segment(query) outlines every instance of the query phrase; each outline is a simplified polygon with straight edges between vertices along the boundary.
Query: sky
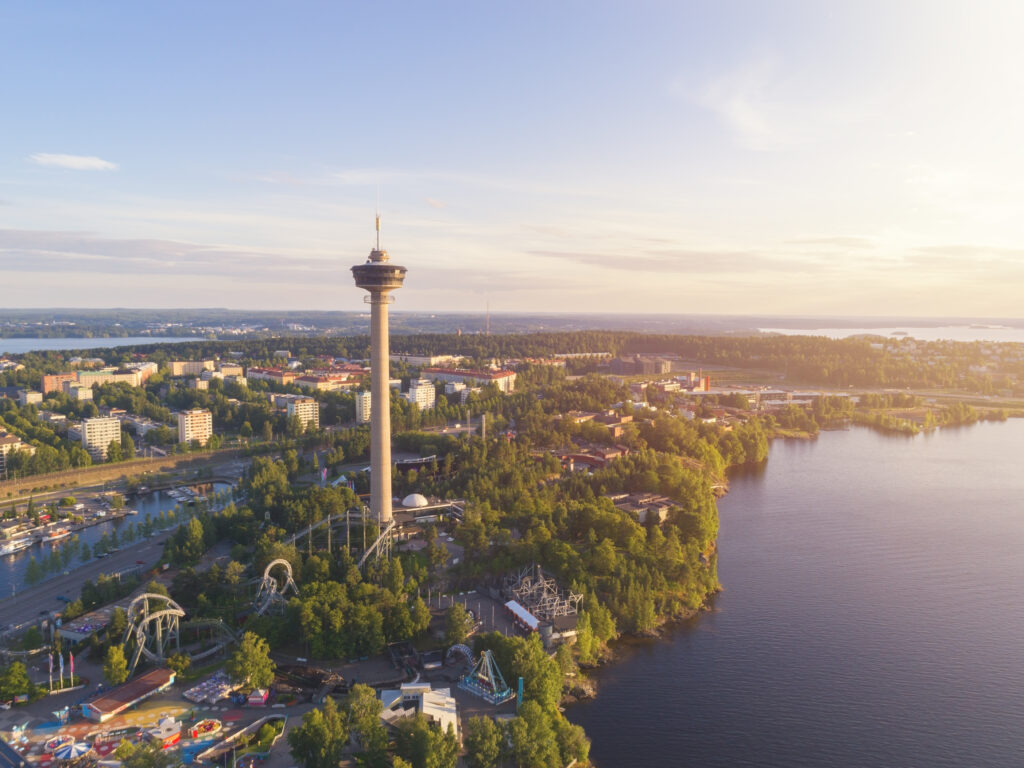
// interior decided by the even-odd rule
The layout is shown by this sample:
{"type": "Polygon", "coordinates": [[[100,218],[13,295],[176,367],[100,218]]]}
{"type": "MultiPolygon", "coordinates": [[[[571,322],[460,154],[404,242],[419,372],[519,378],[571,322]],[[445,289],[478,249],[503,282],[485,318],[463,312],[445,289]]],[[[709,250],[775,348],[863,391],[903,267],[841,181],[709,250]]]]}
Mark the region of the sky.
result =
{"type": "Polygon", "coordinates": [[[409,273],[393,307],[406,311],[667,313],[1024,317],[1024,3],[1007,1],[716,2],[560,0],[393,2],[65,2],[0,4],[0,305],[12,307],[206,307],[359,311],[364,305],[348,271],[372,250],[377,206],[383,214],[382,245],[409,273]]]}

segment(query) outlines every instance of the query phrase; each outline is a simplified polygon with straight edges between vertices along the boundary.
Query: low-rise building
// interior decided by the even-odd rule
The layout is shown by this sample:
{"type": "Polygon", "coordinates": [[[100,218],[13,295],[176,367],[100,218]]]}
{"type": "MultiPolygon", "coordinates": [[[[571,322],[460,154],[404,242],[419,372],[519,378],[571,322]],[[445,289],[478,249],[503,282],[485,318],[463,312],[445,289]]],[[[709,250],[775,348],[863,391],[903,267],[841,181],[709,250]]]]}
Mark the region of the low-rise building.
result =
{"type": "Polygon", "coordinates": [[[427,367],[422,370],[422,376],[427,379],[445,382],[459,382],[469,385],[495,385],[504,395],[514,391],[516,376],[515,372],[507,370],[487,370],[427,367]]]}
{"type": "Polygon", "coordinates": [[[43,393],[33,390],[18,390],[18,403],[23,406],[30,404],[38,404],[42,402],[43,398],[43,393]]]}
{"type": "Polygon", "coordinates": [[[267,368],[251,367],[246,370],[246,375],[249,380],[264,380],[282,385],[292,384],[298,375],[293,371],[277,368],[267,368]]]}
{"type": "Polygon", "coordinates": [[[403,362],[415,367],[426,367],[449,366],[457,363],[463,359],[462,356],[452,355],[418,355],[399,352],[389,354],[389,360],[396,362],[403,362]]]}
{"type": "Polygon", "coordinates": [[[71,398],[78,401],[93,400],[93,390],[91,386],[84,385],[76,383],[65,383],[65,393],[71,398]]]}
{"type": "Polygon", "coordinates": [[[650,493],[621,493],[608,496],[616,507],[621,510],[636,515],[638,520],[642,524],[646,524],[649,518],[660,524],[666,520],[671,509],[679,505],[667,496],[650,493]]]}
{"type": "Polygon", "coordinates": [[[173,361],[168,363],[170,370],[172,376],[198,376],[205,370],[213,370],[215,365],[213,360],[204,360],[200,361],[173,361]]]}
{"type": "Polygon", "coordinates": [[[35,453],[35,448],[31,445],[23,442],[18,436],[4,431],[0,431],[0,473],[6,473],[7,465],[7,456],[16,451],[26,451],[31,455],[35,453]]]}
{"type": "Polygon", "coordinates": [[[438,725],[443,734],[451,728],[456,738],[461,742],[457,704],[455,699],[448,688],[433,689],[430,683],[405,683],[397,690],[382,690],[380,694],[382,708],[380,717],[387,726],[396,727],[398,722],[404,718],[422,714],[430,721],[438,725]]]}

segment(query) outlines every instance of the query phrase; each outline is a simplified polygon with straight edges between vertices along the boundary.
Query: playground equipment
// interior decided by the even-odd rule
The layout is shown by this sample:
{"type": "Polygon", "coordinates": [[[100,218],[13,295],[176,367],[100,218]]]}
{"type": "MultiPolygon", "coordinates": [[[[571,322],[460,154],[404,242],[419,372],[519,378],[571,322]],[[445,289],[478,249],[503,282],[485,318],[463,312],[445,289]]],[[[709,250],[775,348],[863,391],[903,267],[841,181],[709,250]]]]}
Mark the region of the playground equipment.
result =
{"type": "Polygon", "coordinates": [[[459,679],[458,687],[476,695],[495,706],[499,705],[513,698],[516,694],[506,683],[496,663],[490,650],[485,650],[470,672],[459,679]]]}
{"type": "Polygon", "coordinates": [[[283,614],[286,606],[288,592],[298,595],[298,589],[293,577],[291,566],[286,559],[276,559],[267,565],[262,578],[259,582],[253,605],[257,615],[264,615],[268,613],[278,615],[283,614]],[[283,586],[279,587],[279,580],[270,574],[276,568],[284,568],[283,586]]]}

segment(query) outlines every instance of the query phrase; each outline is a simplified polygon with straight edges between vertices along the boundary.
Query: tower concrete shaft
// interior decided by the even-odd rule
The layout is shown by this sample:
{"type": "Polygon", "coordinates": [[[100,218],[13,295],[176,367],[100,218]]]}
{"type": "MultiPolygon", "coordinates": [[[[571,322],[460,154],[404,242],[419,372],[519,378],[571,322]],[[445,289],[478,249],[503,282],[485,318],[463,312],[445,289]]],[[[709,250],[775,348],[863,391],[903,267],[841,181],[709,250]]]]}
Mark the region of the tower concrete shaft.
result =
{"type": "Polygon", "coordinates": [[[388,254],[379,247],[380,223],[377,219],[378,245],[370,254],[366,263],[351,268],[357,286],[370,292],[364,299],[371,307],[371,513],[383,527],[392,521],[391,451],[389,371],[389,328],[388,305],[392,300],[390,292],[401,287],[407,270],[403,267],[390,264],[388,254]]]}

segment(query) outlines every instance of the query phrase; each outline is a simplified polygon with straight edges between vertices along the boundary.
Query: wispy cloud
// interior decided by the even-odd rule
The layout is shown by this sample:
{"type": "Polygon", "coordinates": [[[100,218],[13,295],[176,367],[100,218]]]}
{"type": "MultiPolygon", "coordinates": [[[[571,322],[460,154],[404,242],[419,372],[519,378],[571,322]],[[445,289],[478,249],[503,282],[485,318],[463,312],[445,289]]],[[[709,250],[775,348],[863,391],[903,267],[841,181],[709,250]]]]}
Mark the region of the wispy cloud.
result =
{"type": "Polygon", "coordinates": [[[114,170],[118,169],[118,164],[93,156],[85,156],[62,154],[38,153],[30,156],[29,160],[39,165],[76,170],[114,170]]]}
{"type": "Polygon", "coordinates": [[[134,275],[216,276],[242,280],[277,275],[285,268],[295,279],[304,276],[319,280],[347,270],[330,260],[295,256],[235,246],[208,245],[160,239],[118,239],[101,237],[87,232],[52,232],[25,230],[0,230],[0,270],[10,272],[94,273],[116,275],[134,275]]]}
{"type": "Polygon", "coordinates": [[[869,249],[875,247],[875,243],[871,240],[867,238],[850,236],[836,236],[832,237],[801,238],[785,241],[789,244],[796,245],[819,246],[832,247],[842,249],[869,249]]]}
{"type": "Polygon", "coordinates": [[[444,209],[447,204],[443,201],[433,198],[428,197],[424,199],[428,205],[436,209],[444,209]]]}
{"type": "Polygon", "coordinates": [[[680,273],[710,275],[719,274],[742,274],[754,271],[767,270],[778,273],[817,271],[829,267],[828,262],[798,258],[783,258],[752,250],[720,251],[704,250],[662,249],[623,254],[578,251],[530,250],[531,255],[571,261],[590,266],[630,272],[662,272],[668,274],[680,273]]]}

